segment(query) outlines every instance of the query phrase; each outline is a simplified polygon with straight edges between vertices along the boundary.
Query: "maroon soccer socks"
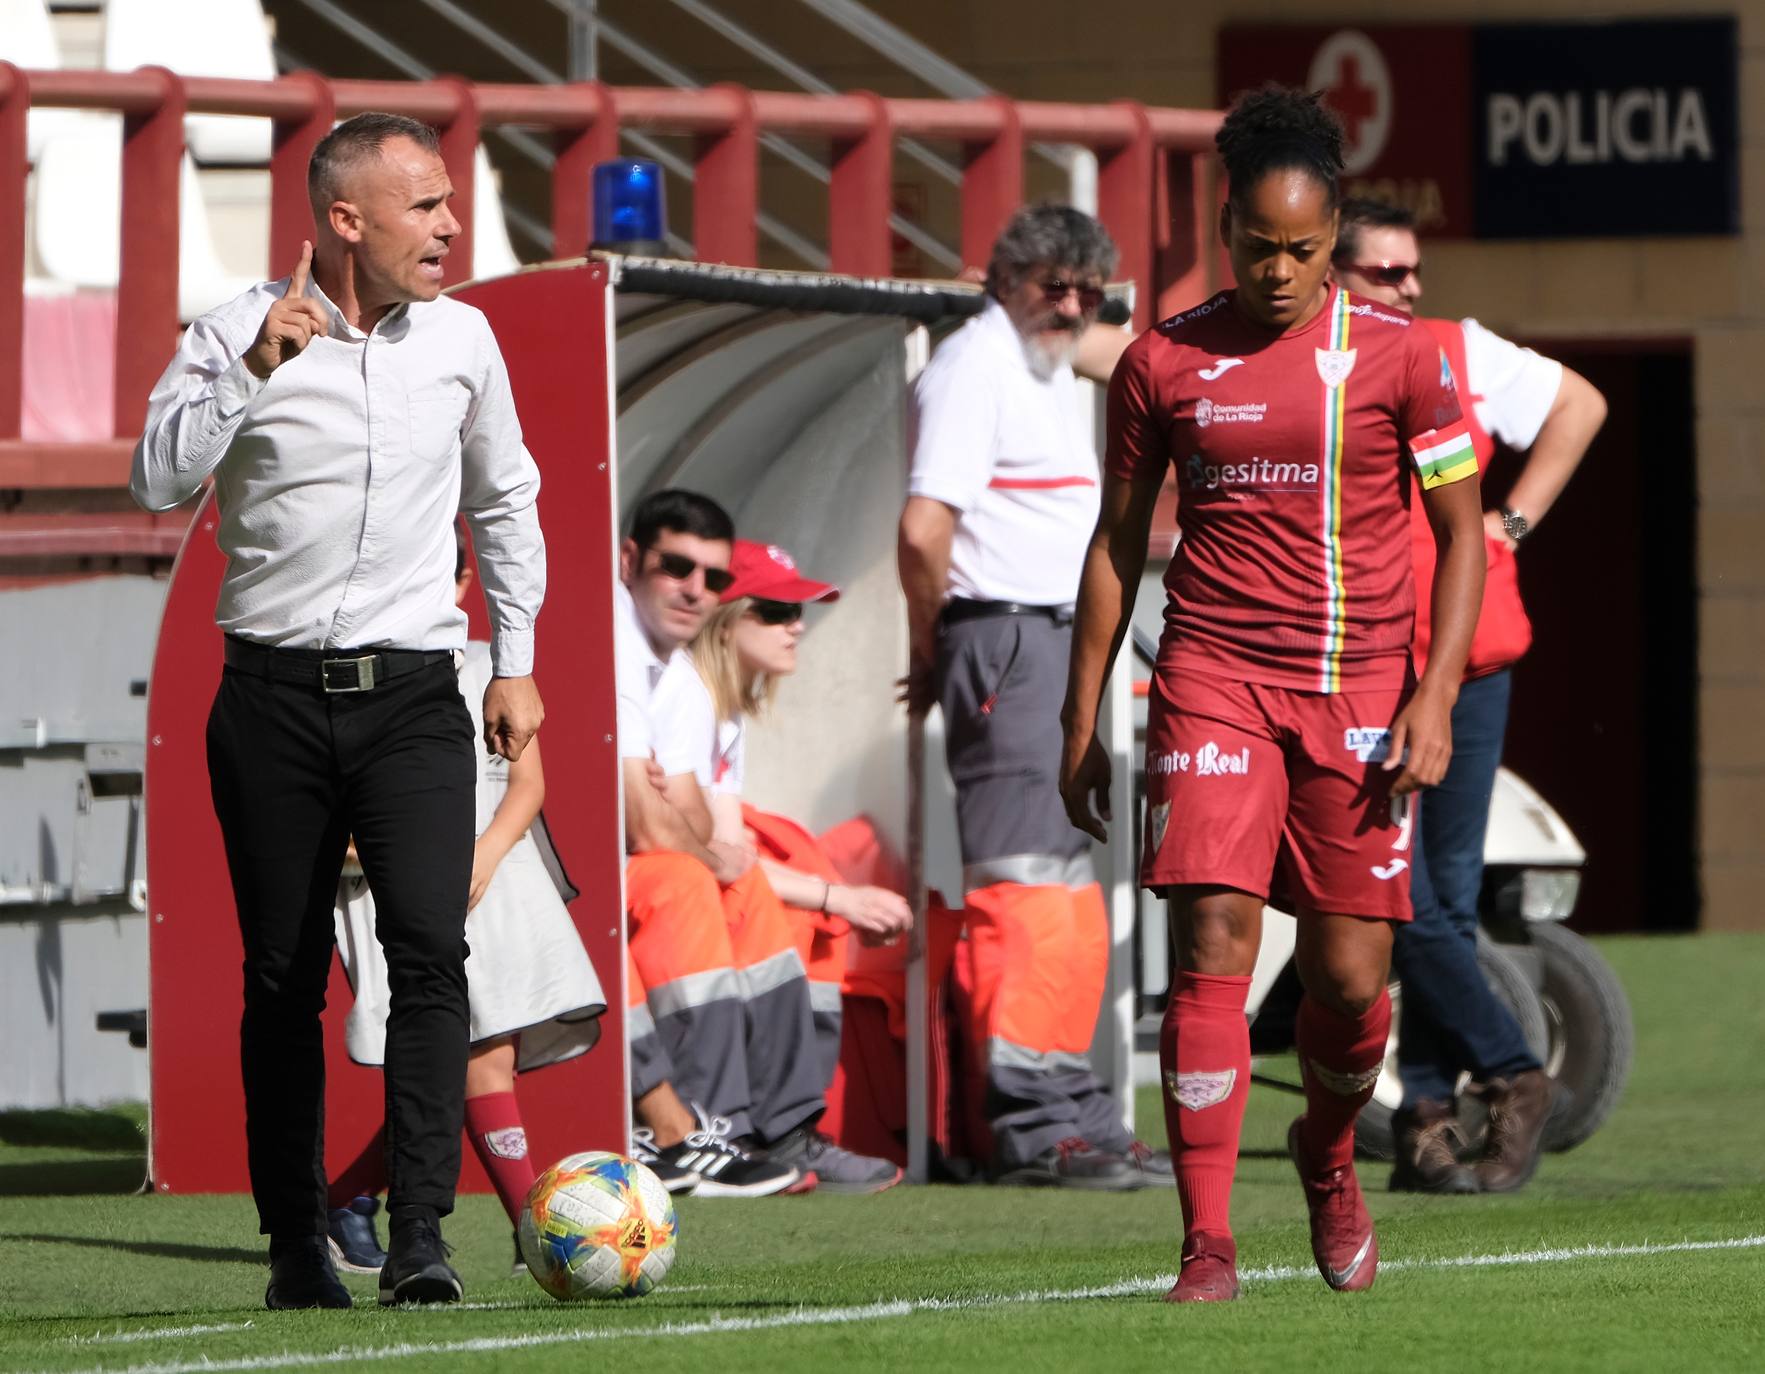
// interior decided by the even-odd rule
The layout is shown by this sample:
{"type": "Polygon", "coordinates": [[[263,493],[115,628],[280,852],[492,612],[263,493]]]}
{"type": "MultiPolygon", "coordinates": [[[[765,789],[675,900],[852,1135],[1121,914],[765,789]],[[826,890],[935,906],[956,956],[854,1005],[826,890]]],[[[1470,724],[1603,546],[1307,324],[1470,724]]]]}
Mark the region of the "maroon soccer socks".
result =
{"type": "Polygon", "coordinates": [[[1245,1007],[1251,979],[1246,976],[1220,976],[1179,972],[1161,1031],[1160,1052],[1164,1113],[1184,1219],[1183,1275],[1169,1296],[1171,1301],[1216,1301],[1236,1297],[1235,1245],[1231,1237],[1229,1206],[1243,1116],[1249,1087],[1250,1049],[1245,1007]]]}
{"type": "Polygon", "coordinates": [[[1353,1167],[1355,1117],[1371,1096],[1383,1062],[1391,1019],[1390,997],[1382,990],[1374,1004],[1358,1016],[1343,1016],[1309,996],[1302,1000],[1297,1023],[1297,1038],[1306,1095],[1306,1113],[1289,1128],[1289,1149],[1306,1195],[1314,1259],[1328,1286],[1339,1291],[1359,1291],[1373,1284],[1378,1256],[1376,1236],[1353,1167]]]}

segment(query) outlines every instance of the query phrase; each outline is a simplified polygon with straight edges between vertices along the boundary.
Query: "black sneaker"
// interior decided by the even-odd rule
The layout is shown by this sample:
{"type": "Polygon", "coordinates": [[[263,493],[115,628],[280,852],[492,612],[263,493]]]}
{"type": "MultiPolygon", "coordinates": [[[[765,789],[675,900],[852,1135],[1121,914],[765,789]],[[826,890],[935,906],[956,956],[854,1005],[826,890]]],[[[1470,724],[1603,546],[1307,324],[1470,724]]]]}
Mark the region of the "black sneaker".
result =
{"type": "Polygon", "coordinates": [[[804,1176],[797,1167],[759,1157],[738,1146],[729,1138],[732,1123],[725,1117],[709,1117],[695,1107],[701,1129],[689,1133],[679,1144],[654,1151],[659,1159],[673,1167],[699,1175],[699,1181],[693,1193],[699,1197],[763,1197],[785,1192],[801,1182],[804,1176]]]}
{"type": "Polygon", "coordinates": [[[632,1133],[631,1159],[648,1167],[671,1194],[689,1194],[697,1188],[701,1180],[701,1174],[665,1160],[655,1144],[653,1131],[648,1128],[635,1128],[632,1133]]]}
{"type": "Polygon", "coordinates": [[[521,1248],[519,1232],[517,1230],[514,1234],[514,1258],[510,1273],[510,1278],[521,1278],[529,1275],[530,1270],[521,1248]]]}
{"type": "Polygon", "coordinates": [[[323,1236],[306,1236],[287,1241],[272,1240],[270,1248],[270,1276],[265,1297],[266,1306],[273,1311],[316,1308],[347,1309],[353,1305],[351,1296],[338,1279],[331,1260],[327,1238],[323,1236]]]}
{"type": "Polygon", "coordinates": [[[387,1256],[378,1240],[374,1219],[380,1208],[378,1199],[368,1196],[358,1196],[345,1207],[329,1210],[327,1226],[331,1258],[338,1268],[355,1273],[379,1273],[387,1256]]]}
{"type": "Polygon", "coordinates": [[[387,1259],[380,1272],[379,1301],[382,1305],[447,1303],[459,1301],[464,1293],[459,1277],[447,1262],[450,1251],[441,1238],[437,1218],[425,1209],[413,1209],[416,1215],[394,1217],[387,1259]]]}
{"type": "Polygon", "coordinates": [[[1007,1186],[1059,1186],[1096,1191],[1126,1191],[1144,1187],[1146,1181],[1139,1166],[1120,1155],[1095,1148],[1082,1138],[1069,1137],[1022,1165],[997,1169],[992,1180],[995,1184],[1007,1186]]]}

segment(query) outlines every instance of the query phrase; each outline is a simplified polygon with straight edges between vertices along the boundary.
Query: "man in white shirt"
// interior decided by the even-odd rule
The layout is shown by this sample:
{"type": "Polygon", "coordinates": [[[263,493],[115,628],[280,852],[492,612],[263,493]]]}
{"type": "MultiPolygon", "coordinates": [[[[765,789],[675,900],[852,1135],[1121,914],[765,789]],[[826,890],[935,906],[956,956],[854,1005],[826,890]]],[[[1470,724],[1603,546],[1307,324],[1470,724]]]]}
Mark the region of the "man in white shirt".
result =
{"type": "MultiPolygon", "coordinates": [[[[1488,565],[1483,604],[1452,719],[1453,755],[1446,776],[1426,794],[1413,844],[1411,882],[1413,921],[1397,926],[1392,965],[1404,984],[1397,1058],[1405,1099],[1394,1121],[1398,1157],[1390,1185],[1395,1191],[1512,1192],[1535,1172],[1554,1094],[1553,1084],[1514,1018],[1488,987],[1474,954],[1481,899],[1484,845],[1495,775],[1501,760],[1514,664],[1531,644],[1531,626],[1520,597],[1516,551],[1560,496],[1606,417],[1605,400],[1592,384],[1560,363],[1509,341],[1472,320],[1420,319],[1440,344],[1462,395],[1479,467],[1486,467],[1498,441],[1527,455],[1501,506],[1484,513],[1488,565]],[[1489,1107],[1490,1130],[1484,1153],[1473,1165],[1462,1164],[1455,1098],[1462,1072],[1489,1107]]],[[[1385,202],[1354,198],[1343,202],[1332,271],[1348,291],[1412,314],[1422,294],[1420,250],[1413,215],[1385,202]]],[[[1418,505],[1415,548],[1418,598],[1415,657],[1425,663],[1431,637],[1429,600],[1434,544],[1418,505]]]]}
{"type": "Polygon", "coordinates": [[[984,310],[944,343],[913,386],[911,476],[899,527],[898,558],[910,632],[909,709],[941,704],[948,766],[956,783],[968,937],[977,976],[976,1005],[986,1009],[987,1112],[993,1133],[991,1171],[996,1182],[1114,1189],[1174,1184],[1167,1158],[1132,1139],[1115,1102],[1090,1070],[1088,1052],[1107,973],[1108,927],[1085,836],[1070,825],[1058,792],[1061,726],[1074,597],[1098,509],[1098,462],[1072,369],[1082,336],[1097,314],[1117,251],[1101,224],[1068,206],[1041,205],[1018,212],[993,246],[984,310]]]}
{"type": "Polygon", "coordinates": [[[208,724],[208,764],[245,948],[245,1009],[240,1032],[250,1170],[262,1231],[270,1236],[269,1308],[350,1306],[327,1251],[322,1128],[324,1065],[320,1018],[332,953],[332,900],[350,836],[374,888],[392,992],[385,1069],[391,1241],[378,1292],[382,1303],[456,1301],[462,1294],[438,1231],[457,1186],[468,1034],[464,928],[475,826],[472,721],[456,687],[455,652],[466,644],[466,616],[453,604],[455,512],[469,519],[492,623],[493,679],[484,696],[485,746],[513,761],[538,729],[543,712],[532,674],[534,623],[546,589],[544,547],[535,507],[540,475],[522,443],[504,363],[481,313],[440,295],[443,259],[460,227],[447,205],[453,192],[434,130],[406,117],[369,112],[342,123],[314,149],[308,183],[317,229],[290,278],[261,285],[194,322],[152,394],[130,484],[139,504],[160,511],[186,501],[214,476],[220,546],[229,559],[217,609],[228,664],[208,724]]]}

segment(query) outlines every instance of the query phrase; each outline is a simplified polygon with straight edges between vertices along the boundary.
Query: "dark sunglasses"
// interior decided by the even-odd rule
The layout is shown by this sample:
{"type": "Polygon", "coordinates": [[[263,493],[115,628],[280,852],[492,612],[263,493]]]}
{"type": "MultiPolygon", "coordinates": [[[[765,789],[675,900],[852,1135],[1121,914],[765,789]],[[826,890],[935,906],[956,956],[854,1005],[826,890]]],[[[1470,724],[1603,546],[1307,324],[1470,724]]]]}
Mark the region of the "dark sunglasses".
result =
{"type": "Polygon", "coordinates": [[[749,609],[750,613],[764,625],[773,626],[789,625],[801,619],[803,614],[803,602],[785,602],[761,599],[755,599],[749,609]]]}
{"type": "Polygon", "coordinates": [[[1421,276],[1421,263],[1407,264],[1383,261],[1378,263],[1364,264],[1351,264],[1348,269],[1356,272],[1383,286],[1395,287],[1400,285],[1413,274],[1419,281],[1421,276]]]}
{"type": "Polygon", "coordinates": [[[1103,288],[1096,286],[1077,286],[1057,277],[1037,283],[1047,304],[1060,305],[1069,293],[1075,293],[1082,311],[1089,312],[1099,308],[1105,297],[1103,288]]]}
{"type": "Polygon", "coordinates": [[[734,576],[729,570],[703,565],[681,554],[657,551],[657,563],[660,571],[672,579],[682,581],[689,579],[695,571],[702,569],[705,586],[710,592],[720,594],[733,584],[734,576]]]}

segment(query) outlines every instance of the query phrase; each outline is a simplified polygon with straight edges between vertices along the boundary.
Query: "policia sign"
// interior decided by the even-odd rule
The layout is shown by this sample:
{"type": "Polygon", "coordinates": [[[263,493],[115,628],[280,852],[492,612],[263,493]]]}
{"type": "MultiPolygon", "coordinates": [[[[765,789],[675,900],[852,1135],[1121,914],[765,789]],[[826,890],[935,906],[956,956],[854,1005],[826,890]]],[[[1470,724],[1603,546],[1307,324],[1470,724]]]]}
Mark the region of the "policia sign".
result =
{"type": "Polygon", "coordinates": [[[1474,231],[1479,238],[1733,233],[1739,231],[1737,23],[1730,18],[1556,25],[1485,25],[1474,28],[1472,54],[1476,111],[1474,231]]]}
{"type": "Polygon", "coordinates": [[[1686,19],[1540,24],[1338,26],[1226,25],[1219,35],[1219,97],[1223,102],[1270,79],[1321,91],[1343,120],[1347,141],[1346,191],[1400,202],[1416,214],[1423,231],[1434,236],[1513,238],[1738,233],[1738,27],[1732,17],[1686,19]]]}

